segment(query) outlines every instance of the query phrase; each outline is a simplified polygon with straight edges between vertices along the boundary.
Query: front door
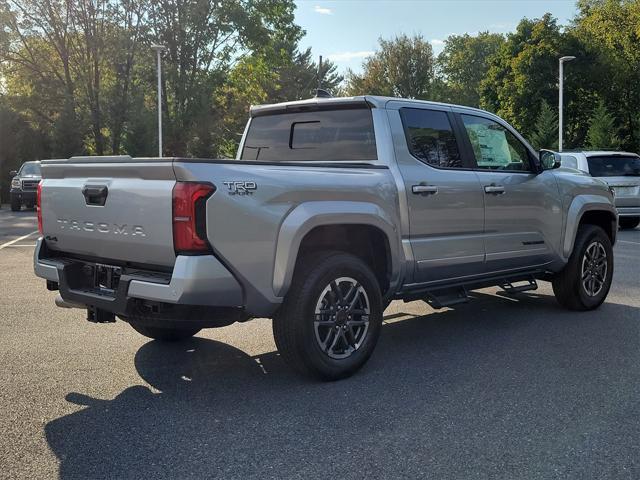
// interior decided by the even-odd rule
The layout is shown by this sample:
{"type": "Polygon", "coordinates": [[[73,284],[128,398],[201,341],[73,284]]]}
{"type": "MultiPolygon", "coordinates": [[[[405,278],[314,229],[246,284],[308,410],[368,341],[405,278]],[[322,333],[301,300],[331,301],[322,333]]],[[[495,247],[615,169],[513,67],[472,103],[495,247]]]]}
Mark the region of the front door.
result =
{"type": "Polygon", "coordinates": [[[486,256],[486,272],[498,272],[546,264],[553,259],[553,253],[560,247],[557,243],[561,236],[562,212],[560,197],[556,181],[552,172],[536,173],[531,150],[505,125],[486,117],[466,114],[460,114],[460,120],[467,134],[467,151],[476,163],[476,169],[484,197],[485,213],[484,241],[486,256]]]}
{"type": "Polygon", "coordinates": [[[436,282],[474,275],[483,272],[484,252],[483,237],[484,219],[483,193],[476,174],[461,154],[461,145],[452,128],[454,118],[448,106],[427,108],[403,108],[388,111],[394,137],[394,147],[406,194],[409,225],[409,239],[415,262],[414,283],[436,282]]]}

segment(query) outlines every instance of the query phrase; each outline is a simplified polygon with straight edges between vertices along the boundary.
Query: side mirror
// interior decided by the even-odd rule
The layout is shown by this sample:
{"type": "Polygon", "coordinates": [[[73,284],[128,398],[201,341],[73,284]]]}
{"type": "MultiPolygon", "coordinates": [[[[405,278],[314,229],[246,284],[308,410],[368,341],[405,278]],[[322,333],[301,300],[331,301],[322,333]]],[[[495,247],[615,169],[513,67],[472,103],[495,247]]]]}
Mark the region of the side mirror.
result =
{"type": "Polygon", "coordinates": [[[10,177],[14,177],[17,176],[18,172],[15,170],[11,170],[9,173],[10,177]]]}
{"type": "Polygon", "coordinates": [[[539,153],[539,162],[542,170],[550,170],[558,168],[561,166],[561,156],[559,153],[549,150],[542,149],[539,153]]]}

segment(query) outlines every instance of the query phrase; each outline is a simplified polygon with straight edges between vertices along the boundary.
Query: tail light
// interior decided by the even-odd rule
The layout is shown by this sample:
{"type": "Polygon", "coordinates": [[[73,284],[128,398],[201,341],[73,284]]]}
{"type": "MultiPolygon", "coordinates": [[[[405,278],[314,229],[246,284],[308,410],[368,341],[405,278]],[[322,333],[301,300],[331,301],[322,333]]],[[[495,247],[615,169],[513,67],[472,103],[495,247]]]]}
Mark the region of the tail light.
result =
{"type": "Polygon", "coordinates": [[[42,180],[40,180],[37,187],[36,202],[37,216],[38,226],[38,230],[41,234],[43,233],[42,214],[41,202],[42,194],[42,180]]]}
{"type": "Polygon", "coordinates": [[[206,234],[206,201],[215,191],[215,187],[209,183],[177,182],[173,189],[173,230],[174,248],[177,253],[205,253],[211,251],[206,234]]]}

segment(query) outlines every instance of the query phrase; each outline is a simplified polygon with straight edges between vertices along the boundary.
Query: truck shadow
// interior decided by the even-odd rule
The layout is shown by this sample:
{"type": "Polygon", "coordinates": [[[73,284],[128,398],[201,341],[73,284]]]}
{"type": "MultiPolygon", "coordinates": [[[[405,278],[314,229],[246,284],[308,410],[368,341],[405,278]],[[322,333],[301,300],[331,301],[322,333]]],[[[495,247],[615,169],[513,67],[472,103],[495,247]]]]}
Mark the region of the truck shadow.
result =
{"type": "Polygon", "coordinates": [[[60,461],[61,478],[221,477],[225,478],[304,477],[380,478],[417,475],[421,468],[436,477],[462,477],[483,472],[519,476],[527,466],[540,474],[579,473],[591,463],[612,466],[608,451],[634,459],[640,409],[637,395],[617,402],[607,392],[616,391],[638,378],[633,368],[624,368],[625,362],[638,361],[639,308],[607,303],[599,311],[579,314],[562,311],[549,295],[523,295],[510,300],[479,294],[479,300],[452,310],[406,319],[399,315],[388,317],[377,351],[363,370],[352,378],[334,383],[313,382],[290,372],[275,351],[254,357],[218,341],[200,338],[172,346],[150,340],[135,355],[136,370],[152,388],[140,385],[129,387],[111,400],[95,399],[79,393],[68,393],[67,401],[88,407],[45,425],[47,443],[60,461]],[[597,429],[583,419],[606,423],[611,429],[597,429]],[[621,435],[619,428],[633,429],[634,438],[621,435]],[[637,419],[629,428],[630,414],[637,419]]]}

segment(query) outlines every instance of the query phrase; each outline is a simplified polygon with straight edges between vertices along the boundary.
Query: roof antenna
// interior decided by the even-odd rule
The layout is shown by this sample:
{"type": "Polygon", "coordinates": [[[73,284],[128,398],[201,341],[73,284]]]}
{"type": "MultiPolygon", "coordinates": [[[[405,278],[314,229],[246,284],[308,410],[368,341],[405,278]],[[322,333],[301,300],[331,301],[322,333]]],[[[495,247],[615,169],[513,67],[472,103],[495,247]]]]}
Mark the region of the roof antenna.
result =
{"type": "Polygon", "coordinates": [[[317,98],[330,98],[333,96],[328,91],[322,88],[323,73],[322,68],[322,54],[319,57],[318,72],[317,70],[318,83],[315,96],[317,98]]]}

